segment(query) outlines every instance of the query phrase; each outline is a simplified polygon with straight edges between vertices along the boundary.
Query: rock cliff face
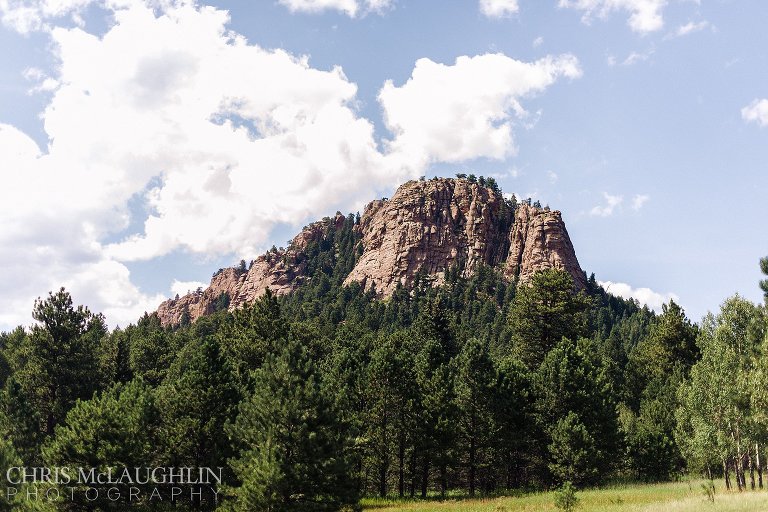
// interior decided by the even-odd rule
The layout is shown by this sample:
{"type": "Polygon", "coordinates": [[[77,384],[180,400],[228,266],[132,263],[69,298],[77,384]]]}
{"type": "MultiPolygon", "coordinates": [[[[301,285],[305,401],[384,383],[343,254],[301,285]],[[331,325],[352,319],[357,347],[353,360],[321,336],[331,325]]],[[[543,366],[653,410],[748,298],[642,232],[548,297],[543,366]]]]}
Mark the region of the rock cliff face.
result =
{"type": "MultiPolygon", "coordinates": [[[[583,289],[587,284],[560,213],[522,204],[515,207],[496,190],[462,179],[441,179],[410,181],[401,186],[391,199],[376,200],[369,203],[355,228],[360,239],[358,250],[359,258],[343,283],[359,282],[366,290],[374,289],[380,297],[389,297],[399,284],[409,287],[419,273],[432,277],[435,284],[440,284],[445,270],[457,263],[468,276],[481,264],[498,267],[508,279],[526,283],[538,271],[551,268],[563,269],[571,274],[577,288],[583,289]]],[[[312,242],[320,242],[328,229],[340,229],[346,218],[338,212],[335,217],[311,224],[292,240],[286,250],[272,250],[253,261],[248,270],[229,268],[217,271],[207,289],[163,302],[157,310],[162,325],[177,325],[187,318],[191,321],[224,307],[233,310],[253,301],[267,289],[279,295],[289,293],[308,279],[306,250],[312,242]]]]}
{"type": "Polygon", "coordinates": [[[505,259],[509,247],[508,231],[512,221],[512,210],[499,193],[464,179],[439,179],[426,181],[412,181],[402,185],[391,199],[373,201],[366,208],[360,222],[364,252],[344,283],[355,281],[383,296],[390,296],[399,283],[410,287],[418,271],[436,277],[439,282],[443,272],[455,263],[463,263],[464,273],[468,275],[481,263],[496,265],[505,259]]]}
{"type": "Polygon", "coordinates": [[[572,277],[577,288],[584,289],[587,283],[583,272],[579,265],[573,246],[559,211],[548,211],[523,204],[516,209],[515,220],[510,235],[510,248],[503,274],[511,279],[517,277],[521,283],[528,282],[537,271],[554,268],[566,270],[572,277]]]}
{"type": "Polygon", "coordinates": [[[191,321],[225,307],[231,311],[255,300],[268,289],[277,295],[290,293],[305,280],[306,255],[305,251],[310,243],[319,241],[330,224],[338,226],[344,222],[344,216],[339,213],[333,218],[316,222],[304,228],[289,244],[288,249],[272,250],[252,261],[248,270],[233,268],[222,269],[215,273],[210,284],[204,291],[194,292],[175,299],[169,299],[160,304],[157,311],[162,326],[180,325],[185,316],[191,321]]]}

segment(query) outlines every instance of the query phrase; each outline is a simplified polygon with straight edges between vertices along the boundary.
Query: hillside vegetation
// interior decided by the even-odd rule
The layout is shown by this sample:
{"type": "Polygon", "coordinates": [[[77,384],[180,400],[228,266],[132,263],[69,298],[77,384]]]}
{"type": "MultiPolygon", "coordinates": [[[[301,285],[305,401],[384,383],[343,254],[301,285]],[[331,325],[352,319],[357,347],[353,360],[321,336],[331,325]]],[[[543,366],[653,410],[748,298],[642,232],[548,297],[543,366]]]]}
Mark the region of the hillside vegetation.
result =
{"type": "MultiPolygon", "coordinates": [[[[458,264],[445,272],[440,287],[419,275],[412,288],[399,287],[388,300],[379,300],[356,284],[342,286],[358,255],[353,215],[307,247],[308,280],[293,293],[279,298],[267,293],[250,306],[228,313],[224,296],[219,311],[173,328],[162,328],[156,315],[145,315],[134,325],[108,332],[103,317],[75,304],[63,288],[33,304],[34,325],[0,335],[0,458],[5,466],[84,467],[88,468],[161,467],[223,468],[222,481],[198,496],[192,483],[175,486],[146,484],[134,502],[125,488],[114,502],[103,493],[94,502],[76,485],[72,498],[39,505],[64,509],[118,509],[127,505],[160,508],[173,501],[175,508],[326,511],[356,508],[361,498],[371,496],[417,498],[400,506],[415,510],[550,510],[551,494],[439,505],[431,497],[513,495],[524,489],[549,489],[571,481],[578,489],[600,485],[617,478],[662,482],[686,472],[720,480],[728,489],[762,488],[768,422],[766,308],[733,296],[698,326],[672,301],[657,315],[636,303],[608,295],[591,275],[584,291],[576,293],[570,275],[557,269],[540,272],[525,286],[504,280],[496,268],[481,266],[467,278],[458,264]],[[154,488],[163,498],[162,504],[152,498],[154,488]]],[[[695,510],[736,510],[759,503],[767,493],[717,493],[714,505],[707,503],[697,482],[579,492],[586,510],[695,510]]],[[[21,488],[12,505],[26,508],[21,488]]]]}

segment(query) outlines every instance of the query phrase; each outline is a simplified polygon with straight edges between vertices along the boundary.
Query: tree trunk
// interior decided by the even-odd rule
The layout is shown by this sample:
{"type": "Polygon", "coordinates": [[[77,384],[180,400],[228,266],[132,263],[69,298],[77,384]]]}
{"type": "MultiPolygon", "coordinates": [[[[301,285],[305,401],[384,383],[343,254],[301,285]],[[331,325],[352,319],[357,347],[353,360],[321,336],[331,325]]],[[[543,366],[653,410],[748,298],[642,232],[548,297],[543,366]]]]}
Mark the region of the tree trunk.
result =
{"type": "Polygon", "coordinates": [[[426,498],[427,496],[428,483],[429,469],[430,462],[427,454],[425,454],[423,464],[422,470],[421,493],[421,498],[426,498]]]}
{"type": "Polygon", "coordinates": [[[726,490],[730,491],[731,489],[731,485],[729,473],[728,464],[726,459],[723,459],[722,464],[723,464],[724,478],[725,482],[726,490]]]}
{"type": "Polygon", "coordinates": [[[405,473],[405,436],[402,432],[400,435],[398,451],[399,472],[398,475],[398,490],[400,498],[404,497],[405,485],[405,479],[404,481],[405,473]]]}
{"type": "Polygon", "coordinates": [[[379,494],[382,498],[386,497],[386,491],[387,469],[386,464],[382,463],[379,468],[379,494]]]}
{"type": "Polygon", "coordinates": [[[757,442],[755,445],[756,462],[758,477],[758,485],[759,489],[763,489],[763,473],[761,464],[760,459],[759,449],[759,445],[757,442]]]}
{"type": "Polygon", "coordinates": [[[441,495],[444,499],[447,492],[447,465],[443,462],[440,466],[440,473],[441,495]]]}
{"type": "Polygon", "coordinates": [[[754,490],[756,486],[755,481],[755,473],[751,451],[749,451],[748,454],[748,464],[750,475],[750,486],[752,490],[754,490]]]}
{"type": "Polygon", "coordinates": [[[357,481],[356,488],[357,494],[361,494],[362,489],[363,469],[363,464],[362,457],[358,457],[357,470],[357,481]]]}
{"type": "Polygon", "coordinates": [[[474,434],[470,439],[469,464],[469,493],[472,498],[475,494],[476,464],[476,440],[474,434]]]}

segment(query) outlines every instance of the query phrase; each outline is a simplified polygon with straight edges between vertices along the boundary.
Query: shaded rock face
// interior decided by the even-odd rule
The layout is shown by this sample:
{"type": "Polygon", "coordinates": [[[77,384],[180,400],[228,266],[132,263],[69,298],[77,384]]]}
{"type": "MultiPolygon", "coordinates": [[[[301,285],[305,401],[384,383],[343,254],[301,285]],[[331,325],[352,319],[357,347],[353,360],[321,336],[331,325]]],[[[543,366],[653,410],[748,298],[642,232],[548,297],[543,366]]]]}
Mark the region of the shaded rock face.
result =
{"type": "Polygon", "coordinates": [[[508,230],[512,220],[512,209],[503,199],[500,193],[464,179],[437,179],[426,181],[412,181],[402,185],[391,199],[373,201],[366,207],[359,226],[362,236],[363,253],[345,281],[345,285],[357,280],[366,289],[375,289],[380,296],[390,296],[399,284],[409,287],[419,272],[435,277],[438,284],[444,271],[457,263],[462,263],[465,275],[471,274],[479,264],[496,265],[505,259],[509,244],[508,230]]]}
{"type": "Polygon", "coordinates": [[[224,268],[215,273],[209,286],[203,291],[190,293],[176,299],[169,299],[159,305],[157,312],[162,326],[180,325],[187,314],[189,321],[194,321],[201,316],[210,314],[223,307],[231,311],[254,301],[268,289],[276,295],[288,294],[306,280],[306,263],[305,250],[309,244],[320,240],[332,222],[338,229],[344,221],[344,216],[338,212],[334,218],[313,223],[303,229],[289,244],[288,249],[272,250],[252,261],[247,272],[236,268],[224,268]]]}
{"type": "MultiPolygon", "coordinates": [[[[391,199],[374,200],[367,205],[356,229],[363,250],[343,284],[358,282],[367,290],[374,289],[379,297],[389,297],[400,284],[408,288],[420,274],[431,277],[434,284],[441,284],[445,270],[457,264],[468,277],[482,264],[499,268],[507,279],[527,283],[537,271],[553,268],[566,270],[573,278],[576,288],[585,289],[586,282],[560,212],[541,209],[524,203],[515,207],[497,191],[465,179],[441,179],[410,181],[400,187],[391,199]]],[[[338,212],[335,217],[310,224],[290,242],[287,249],[272,250],[252,261],[248,271],[228,267],[217,272],[206,289],[163,302],[157,312],[163,326],[178,325],[186,317],[191,321],[225,307],[231,311],[254,301],[268,289],[278,295],[290,293],[308,279],[306,250],[310,243],[321,241],[329,228],[340,229],[346,218],[338,212]]]]}
{"type": "Polygon", "coordinates": [[[554,268],[567,271],[572,277],[576,288],[585,289],[587,284],[585,276],[579,264],[560,211],[548,211],[523,204],[516,209],[515,220],[510,235],[510,248],[503,274],[510,279],[518,278],[519,282],[526,283],[539,271],[554,268]]]}

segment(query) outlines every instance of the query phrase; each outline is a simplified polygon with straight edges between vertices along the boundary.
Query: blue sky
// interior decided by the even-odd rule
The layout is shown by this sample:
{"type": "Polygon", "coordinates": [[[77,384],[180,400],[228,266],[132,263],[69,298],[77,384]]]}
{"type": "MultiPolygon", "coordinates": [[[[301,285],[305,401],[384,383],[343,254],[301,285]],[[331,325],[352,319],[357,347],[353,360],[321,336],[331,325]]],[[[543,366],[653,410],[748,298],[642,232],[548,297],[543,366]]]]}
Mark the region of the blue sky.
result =
{"type": "Polygon", "coordinates": [[[111,325],[126,325],[170,295],[207,283],[212,271],[287,241],[303,224],[337,211],[359,211],[370,198],[390,196],[398,183],[422,175],[451,176],[460,170],[495,176],[505,192],[533,198],[562,211],[582,266],[619,295],[634,296],[654,307],[674,296],[695,321],[735,292],[759,302],[757,259],[767,254],[768,124],[768,36],[761,26],[768,17],[768,4],[719,0],[477,0],[446,2],[395,0],[306,0],[194,2],[187,0],[0,0],[0,275],[0,331],[29,322],[33,299],[64,284],[78,301],[106,314],[111,325]]]}

